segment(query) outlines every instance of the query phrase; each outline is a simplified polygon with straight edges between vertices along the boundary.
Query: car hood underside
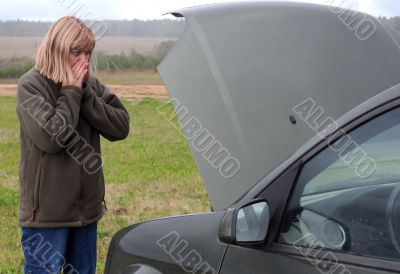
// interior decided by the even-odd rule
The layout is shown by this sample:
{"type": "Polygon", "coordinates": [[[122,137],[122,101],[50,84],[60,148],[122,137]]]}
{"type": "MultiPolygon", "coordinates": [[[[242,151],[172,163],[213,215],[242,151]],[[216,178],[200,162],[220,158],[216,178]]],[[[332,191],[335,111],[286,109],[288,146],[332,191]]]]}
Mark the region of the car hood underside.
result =
{"type": "Polygon", "coordinates": [[[308,140],[327,125],[326,121],[335,120],[368,99],[400,82],[400,50],[397,38],[375,18],[357,13],[366,25],[374,28],[372,33],[364,32],[342,19],[344,10],[309,4],[250,2],[199,6],[171,12],[176,16],[185,18],[186,26],[184,34],[158,68],[169,94],[214,208],[223,209],[235,202],[262,178],[295,152],[308,140]]]}

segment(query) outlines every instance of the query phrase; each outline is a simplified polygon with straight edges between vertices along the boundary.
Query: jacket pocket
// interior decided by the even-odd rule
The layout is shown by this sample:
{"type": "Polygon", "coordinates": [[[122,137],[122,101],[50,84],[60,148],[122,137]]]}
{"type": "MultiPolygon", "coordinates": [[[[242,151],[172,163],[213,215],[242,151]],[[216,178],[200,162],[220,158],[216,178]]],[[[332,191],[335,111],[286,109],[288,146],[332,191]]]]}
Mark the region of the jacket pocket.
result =
{"type": "Polygon", "coordinates": [[[41,181],[42,173],[42,165],[41,160],[38,165],[36,174],[35,179],[34,188],[33,199],[32,218],[31,217],[32,221],[33,221],[35,214],[37,211],[39,207],[39,194],[41,181]]]}
{"type": "Polygon", "coordinates": [[[106,211],[108,211],[108,210],[105,198],[105,183],[103,178],[101,185],[102,185],[102,199],[104,213],[106,211]]]}

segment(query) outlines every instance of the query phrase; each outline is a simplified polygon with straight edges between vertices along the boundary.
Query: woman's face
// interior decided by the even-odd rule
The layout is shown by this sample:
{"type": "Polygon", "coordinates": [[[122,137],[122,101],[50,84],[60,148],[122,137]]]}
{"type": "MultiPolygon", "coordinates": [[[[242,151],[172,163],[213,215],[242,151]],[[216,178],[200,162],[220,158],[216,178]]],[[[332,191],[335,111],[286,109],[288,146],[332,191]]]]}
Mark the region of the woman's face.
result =
{"type": "Polygon", "coordinates": [[[79,61],[83,60],[84,61],[89,61],[90,55],[90,53],[88,52],[71,52],[69,55],[70,62],[71,66],[72,66],[79,61]]]}

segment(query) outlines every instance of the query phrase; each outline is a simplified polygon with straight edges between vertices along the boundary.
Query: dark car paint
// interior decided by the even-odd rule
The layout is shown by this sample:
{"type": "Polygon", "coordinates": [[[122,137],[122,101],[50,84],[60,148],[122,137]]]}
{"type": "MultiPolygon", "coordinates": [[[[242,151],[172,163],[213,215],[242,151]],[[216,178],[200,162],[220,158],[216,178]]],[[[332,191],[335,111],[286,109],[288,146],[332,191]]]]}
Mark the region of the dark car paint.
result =
{"type": "MultiPolygon", "coordinates": [[[[344,128],[347,132],[381,113],[400,104],[400,86],[396,86],[366,101],[337,120],[338,127],[331,131],[321,132],[316,135],[261,180],[233,205],[237,205],[255,198],[265,198],[271,207],[271,219],[267,242],[265,247],[257,247],[233,245],[227,246],[217,240],[218,228],[224,212],[175,217],[152,221],[128,227],[116,234],[113,239],[109,250],[105,274],[116,273],[121,273],[127,266],[138,263],[156,268],[164,273],[185,273],[171,257],[166,254],[155,242],[166,234],[172,231],[178,232],[182,239],[187,240],[191,248],[204,254],[204,260],[211,264],[216,270],[223,274],[250,273],[254,274],[261,273],[273,274],[278,273],[302,273],[306,274],[321,273],[317,262],[326,264],[326,255],[332,252],[317,250],[312,258],[305,257],[301,248],[276,243],[281,225],[286,225],[282,217],[287,205],[288,199],[295,184],[297,174],[303,162],[308,160],[322,149],[327,146],[327,139],[340,128],[344,128]],[[208,231],[203,231],[204,225],[209,226],[208,231]]],[[[400,262],[395,262],[351,255],[342,253],[334,253],[339,262],[345,264],[352,274],[371,273],[396,273],[400,266],[400,262]]],[[[327,269],[332,266],[328,264],[327,269]]]]}
{"type": "MultiPolygon", "coordinates": [[[[268,264],[263,258],[268,253],[274,260],[274,269],[279,273],[285,269],[289,262],[297,262],[304,267],[303,273],[313,273],[318,270],[313,265],[311,261],[301,256],[302,250],[295,247],[274,243],[277,239],[280,226],[285,225],[285,221],[282,217],[287,205],[288,198],[294,186],[299,169],[303,162],[308,160],[326,146],[327,133],[325,137],[317,136],[313,146],[305,145],[305,149],[300,150],[301,155],[277,176],[271,178],[271,174],[262,179],[256,186],[232,206],[238,205],[255,198],[262,198],[267,200],[271,208],[271,225],[266,242],[269,252],[265,249],[224,245],[217,240],[219,225],[225,212],[219,212],[196,215],[183,216],[161,219],[130,226],[122,230],[115,235],[110,245],[105,272],[107,274],[121,273],[127,266],[137,263],[154,267],[164,273],[185,273],[159,246],[152,244],[150,250],[148,245],[141,242],[154,242],[168,232],[175,231],[180,231],[191,245],[193,249],[197,249],[197,244],[204,244],[206,239],[213,239],[205,244],[215,246],[210,250],[215,250],[218,245],[218,254],[221,261],[217,262],[213,252],[207,252],[208,256],[213,257],[212,266],[214,267],[221,264],[229,270],[221,268],[221,273],[244,273],[239,270],[251,265],[268,264]],[[205,236],[203,233],[194,235],[193,231],[199,231],[198,226],[206,223],[212,227],[205,236]],[[244,256],[250,258],[252,253],[259,255],[247,260],[237,267],[228,263],[236,261],[244,256]],[[127,251],[121,248],[130,242],[134,250],[127,251]],[[227,248],[225,257],[222,249],[227,248]],[[230,272],[232,267],[238,272],[230,272]]],[[[400,105],[400,86],[397,86],[366,102],[338,120],[339,128],[344,128],[348,131],[389,110],[400,105]]],[[[398,262],[388,262],[384,260],[364,258],[358,256],[336,253],[335,255],[341,262],[352,265],[354,273],[394,273],[388,271],[399,266],[398,262]],[[367,266],[373,266],[382,269],[377,272],[368,270],[367,266]]],[[[323,259],[329,251],[320,251],[312,258],[316,260],[323,259]]]]}
{"type": "MultiPolygon", "coordinates": [[[[180,266],[181,260],[193,250],[199,253],[202,263],[207,263],[217,274],[223,258],[227,245],[219,241],[217,237],[219,226],[225,212],[222,211],[204,214],[197,214],[159,219],[130,226],[116,233],[110,245],[105,272],[107,274],[119,274],[127,268],[127,266],[135,264],[148,265],[164,273],[187,273],[180,266]],[[179,235],[178,240],[174,245],[175,251],[170,254],[161,246],[156,242],[172,233],[179,235]],[[179,242],[186,242],[188,245],[181,244],[179,242]]],[[[199,269],[199,273],[203,273],[199,269]]]]}
{"type": "Polygon", "coordinates": [[[286,274],[290,273],[303,274],[319,274],[323,273],[340,274],[378,274],[400,273],[397,271],[387,271],[380,269],[375,269],[368,267],[357,266],[360,257],[352,257],[354,263],[350,264],[343,264],[339,261],[333,263],[328,260],[333,258],[325,255],[333,253],[324,253],[326,260],[320,260],[315,254],[311,253],[309,257],[303,255],[311,252],[307,250],[298,251],[296,255],[279,251],[267,251],[231,245],[228,249],[222,265],[220,274],[242,274],[246,273],[257,274],[286,274]]]}

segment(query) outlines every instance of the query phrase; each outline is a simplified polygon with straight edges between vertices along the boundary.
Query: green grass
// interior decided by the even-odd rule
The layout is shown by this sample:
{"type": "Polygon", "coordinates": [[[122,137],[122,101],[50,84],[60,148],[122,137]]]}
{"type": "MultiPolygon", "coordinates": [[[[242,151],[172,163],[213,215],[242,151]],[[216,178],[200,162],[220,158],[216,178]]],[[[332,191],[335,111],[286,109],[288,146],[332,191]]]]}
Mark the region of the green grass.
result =
{"type": "MultiPolygon", "coordinates": [[[[99,224],[98,235],[98,256],[97,273],[103,273],[108,247],[113,234],[124,226],[145,220],[171,215],[195,212],[208,211],[210,207],[208,200],[190,152],[184,138],[177,129],[160,115],[156,108],[163,103],[150,99],[146,99],[136,104],[123,101],[130,114],[131,120],[131,129],[129,137],[122,141],[113,143],[102,138],[102,155],[104,163],[104,172],[106,183],[106,198],[108,211],[99,224]]],[[[22,273],[23,259],[20,243],[20,229],[18,225],[18,202],[19,196],[18,179],[19,145],[19,124],[15,111],[16,97],[0,97],[0,218],[1,222],[0,231],[0,273],[22,273]]]]}

